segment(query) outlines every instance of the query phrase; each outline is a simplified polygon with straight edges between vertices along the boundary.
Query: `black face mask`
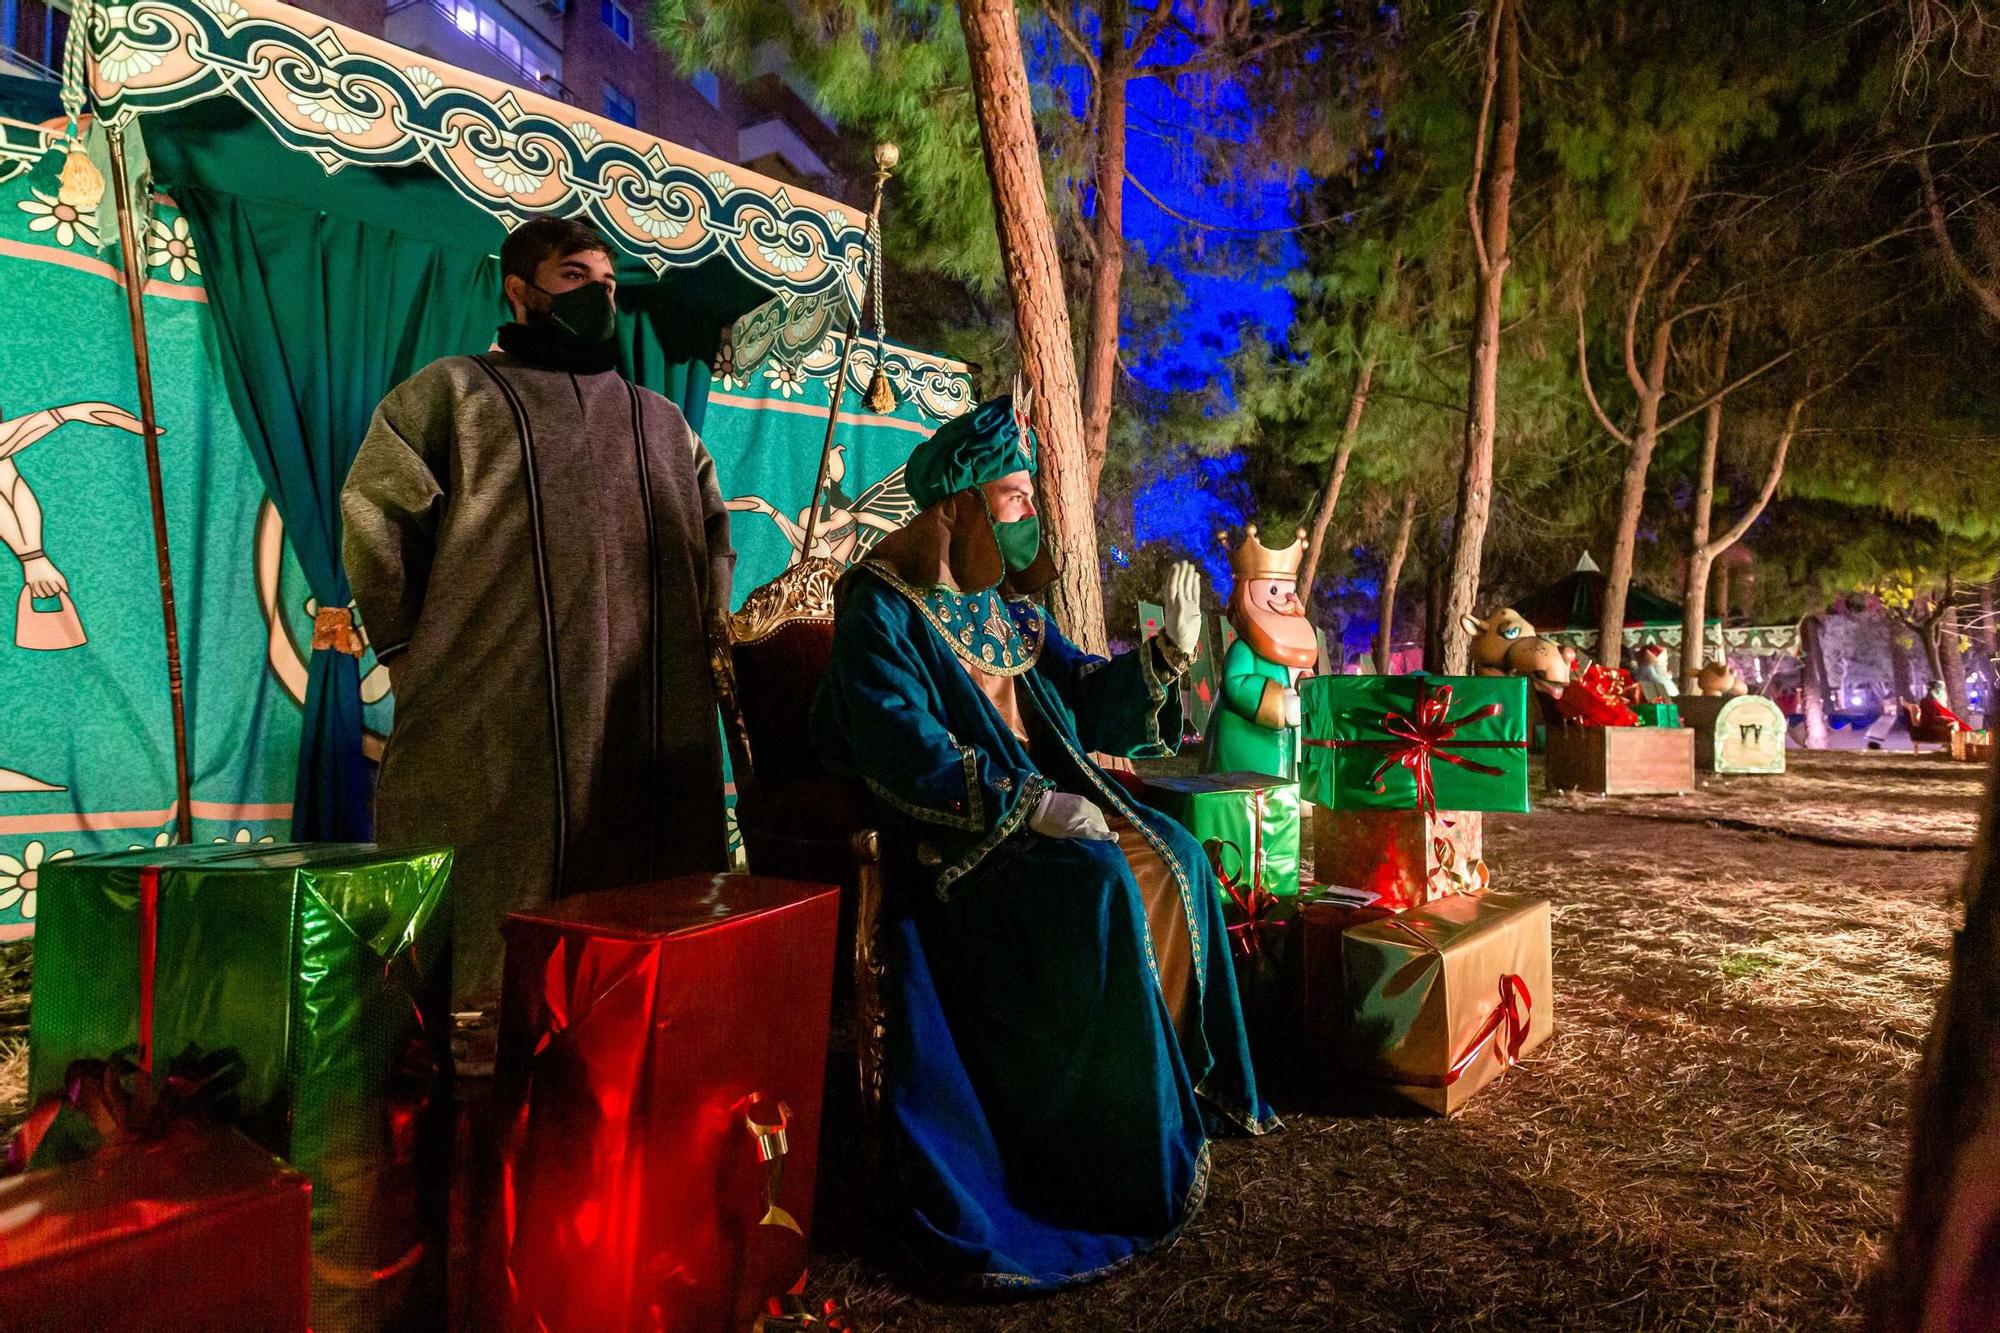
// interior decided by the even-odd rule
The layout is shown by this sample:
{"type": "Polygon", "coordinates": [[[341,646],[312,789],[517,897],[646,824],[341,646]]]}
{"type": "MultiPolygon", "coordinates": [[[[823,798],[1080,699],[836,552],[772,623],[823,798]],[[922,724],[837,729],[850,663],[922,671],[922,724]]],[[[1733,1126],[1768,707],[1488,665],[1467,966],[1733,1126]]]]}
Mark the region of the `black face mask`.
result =
{"type": "Polygon", "coordinates": [[[546,309],[528,311],[528,322],[579,348],[596,348],[615,340],[617,329],[615,305],[611,290],[605,284],[593,281],[561,293],[550,293],[538,287],[533,288],[548,298],[546,309]]]}

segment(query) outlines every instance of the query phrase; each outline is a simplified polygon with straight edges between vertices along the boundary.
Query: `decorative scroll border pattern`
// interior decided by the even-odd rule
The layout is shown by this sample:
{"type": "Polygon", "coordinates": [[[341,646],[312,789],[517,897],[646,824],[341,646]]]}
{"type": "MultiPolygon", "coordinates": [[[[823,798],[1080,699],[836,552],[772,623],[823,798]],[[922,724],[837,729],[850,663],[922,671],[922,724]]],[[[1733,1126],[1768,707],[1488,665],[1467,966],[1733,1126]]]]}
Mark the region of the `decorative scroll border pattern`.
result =
{"type": "MultiPolygon", "coordinates": [[[[1752,655],[1799,655],[1800,635],[1798,625],[1749,626],[1722,628],[1710,624],[1705,635],[1707,652],[1720,655],[1724,650],[1752,655]]],[[[1627,651],[1654,644],[1679,649],[1683,636],[1682,626],[1628,627],[1621,636],[1627,651]]],[[[1561,630],[1540,635],[1545,639],[1594,654],[1600,633],[1594,630],[1561,630]]]]}
{"type": "Polygon", "coordinates": [[[100,114],[116,122],[229,94],[250,109],[287,147],[312,155],[329,174],[351,165],[381,167],[427,163],[467,200],[511,227],[527,214],[547,212],[587,216],[658,274],[724,257],[742,275],[774,292],[799,295],[840,294],[857,311],[868,273],[867,217],[712,158],[642,135],[554,100],[456,69],[270,0],[138,0],[90,9],[91,97],[100,114]]]}
{"type": "MultiPolygon", "coordinates": [[[[716,373],[741,385],[747,383],[762,366],[773,365],[795,371],[800,378],[820,381],[828,392],[839,366],[845,324],[829,294],[815,297],[779,296],[739,318],[731,330],[716,373]]],[[[977,389],[966,364],[885,342],[880,344],[880,365],[899,401],[912,402],[932,421],[942,422],[963,414],[977,404],[977,389]]],[[[877,367],[877,341],[865,334],[857,340],[848,367],[848,389],[856,395],[867,393],[877,367]]]]}
{"type": "Polygon", "coordinates": [[[0,184],[33,169],[55,143],[57,136],[45,128],[0,117],[0,184]]]}

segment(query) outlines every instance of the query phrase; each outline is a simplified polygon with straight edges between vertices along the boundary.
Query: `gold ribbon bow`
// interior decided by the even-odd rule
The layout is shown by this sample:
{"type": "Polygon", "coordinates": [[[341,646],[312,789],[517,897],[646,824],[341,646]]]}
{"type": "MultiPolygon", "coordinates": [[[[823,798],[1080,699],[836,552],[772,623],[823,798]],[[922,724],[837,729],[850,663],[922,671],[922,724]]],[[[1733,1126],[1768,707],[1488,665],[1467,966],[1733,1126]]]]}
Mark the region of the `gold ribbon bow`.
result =
{"type": "Polygon", "coordinates": [[[767,1166],[765,1193],[766,1210],[758,1225],[780,1227],[803,1237],[801,1226],[777,1201],[781,1186],[783,1161],[788,1151],[789,1106],[782,1102],[773,1103],[759,1093],[752,1097],[744,1117],[744,1124],[755,1140],[759,1160],[767,1166]]]}
{"type": "Polygon", "coordinates": [[[358,658],[364,651],[363,639],[354,627],[352,612],[345,608],[321,608],[316,612],[311,646],[313,651],[333,650],[358,658]]]}

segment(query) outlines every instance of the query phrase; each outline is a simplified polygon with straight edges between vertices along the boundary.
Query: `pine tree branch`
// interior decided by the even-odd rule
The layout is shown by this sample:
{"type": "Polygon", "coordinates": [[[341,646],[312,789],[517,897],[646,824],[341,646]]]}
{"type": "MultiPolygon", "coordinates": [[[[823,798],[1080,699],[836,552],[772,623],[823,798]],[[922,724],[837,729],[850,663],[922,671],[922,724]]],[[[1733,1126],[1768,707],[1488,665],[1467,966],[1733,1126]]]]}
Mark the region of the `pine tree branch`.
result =
{"type": "Polygon", "coordinates": [[[1587,364],[1587,342],[1583,304],[1579,299],[1577,306],[1578,334],[1577,338],[1579,370],[1586,399],[1601,425],[1615,440],[1629,448],[1632,444],[1631,437],[1615,425],[1604,411],[1594,390],[1587,364]]]}
{"type": "Polygon", "coordinates": [[[1792,400],[1770,464],[1758,495],[1731,527],[1705,545],[1702,553],[1712,559],[1718,557],[1738,543],[1765,510],[1773,496],[1781,478],[1789,448],[1797,431],[1800,415],[1810,394],[1792,400]]]}
{"type": "Polygon", "coordinates": [[[1291,33],[1265,41],[1241,51],[1219,46],[1204,48],[1203,53],[1177,63],[1146,65],[1134,69],[1134,77],[1157,78],[1169,81],[1188,73],[1212,71],[1227,67],[1241,66],[1273,51],[1312,39],[1317,33],[1308,31],[1291,33]]]}
{"type": "Polygon", "coordinates": [[[1481,105],[1476,130],[1473,162],[1466,198],[1468,215],[1477,263],[1482,274],[1490,274],[1491,266],[1479,210],[1481,183],[1485,165],[1486,142],[1492,104],[1498,80],[1498,51],[1501,26],[1505,19],[1507,0],[1499,0],[1491,17],[1491,27],[1485,59],[1481,105]]]}
{"type": "Polygon", "coordinates": [[[1663,436],[1673,429],[1689,420],[1729,394],[1758,378],[1796,354],[1796,348],[1786,350],[1749,372],[1715,391],[1677,416],[1660,424],[1657,429],[1657,434],[1663,436]]]}
{"type": "MultiPolygon", "coordinates": [[[[1692,183],[1692,176],[1684,177],[1675,199],[1662,222],[1656,242],[1645,258],[1628,307],[1624,333],[1624,352],[1628,377],[1635,391],[1643,396],[1656,391],[1640,371],[1636,354],[1636,333],[1639,316],[1658,263],[1671,241],[1692,183]]],[[[1679,279],[1672,285],[1677,289],[1679,281],[1684,280],[1688,270],[1684,268],[1679,279]]]]}
{"type": "MultiPolygon", "coordinates": [[[[1175,5],[1174,0],[1159,0],[1158,6],[1141,29],[1130,50],[1128,67],[1137,67],[1173,18],[1175,5]]],[[[1122,41],[1122,33],[1118,36],[1122,41]]]]}
{"type": "Polygon", "coordinates": [[[1128,168],[1124,177],[1139,193],[1161,211],[1179,222],[1207,231],[1233,235],[1256,236],[1294,234],[1334,225],[1339,219],[1328,218],[1271,228],[1240,227],[1211,223],[1185,213],[1169,205],[1134,175],[1128,168]]]}
{"type": "Polygon", "coordinates": [[[1043,8],[1043,12],[1062,39],[1083,64],[1094,82],[1099,78],[1100,69],[1098,58],[1069,14],[1063,0],[1050,0],[1043,8]]]}
{"type": "Polygon", "coordinates": [[[1983,281],[1973,273],[1962,257],[1949,231],[1946,214],[1935,186],[1927,152],[1920,152],[1916,158],[1916,166],[1920,177],[1930,230],[1950,271],[1969,291],[1990,316],[2000,320],[2000,286],[1983,281]]]}

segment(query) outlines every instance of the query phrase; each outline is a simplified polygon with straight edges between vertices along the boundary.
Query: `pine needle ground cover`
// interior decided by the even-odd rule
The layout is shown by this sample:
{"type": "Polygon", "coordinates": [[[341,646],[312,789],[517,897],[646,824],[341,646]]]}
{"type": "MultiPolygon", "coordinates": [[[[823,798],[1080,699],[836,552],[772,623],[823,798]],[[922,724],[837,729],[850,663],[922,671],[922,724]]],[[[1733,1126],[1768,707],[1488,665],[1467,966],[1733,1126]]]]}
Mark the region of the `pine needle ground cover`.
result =
{"type": "MultiPolygon", "coordinates": [[[[1263,1141],[1219,1143],[1207,1207],[1177,1243],[1102,1284],[1043,1300],[969,1305],[920,1297],[826,1225],[807,1294],[839,1301],[861,1329],[989,1330],[1425,1328],[1788,1329],[1858,1326],[1866,1280],[1894,1218],[1903,1167],[1911,1080],[1946,970],[1953,898],[1973,833],[1981,769],[1887,751],[1792,755],[1786,776],[1706,779],[1701,793],[1678,799],[1536,798],[1535,814],[1486,816],[1496,886],[1555,902],[1556,1037],[1451,1122],[1369,1105],[1305,1108],[1280,1094],[1288,1129],[1263,1141]]],[[[28,945],[0,949],[0,1128],[23,1112],[28,945]]],[[[822,1189],[855,1199],[851,1144],[829,1142],[822,1189]]]]}

